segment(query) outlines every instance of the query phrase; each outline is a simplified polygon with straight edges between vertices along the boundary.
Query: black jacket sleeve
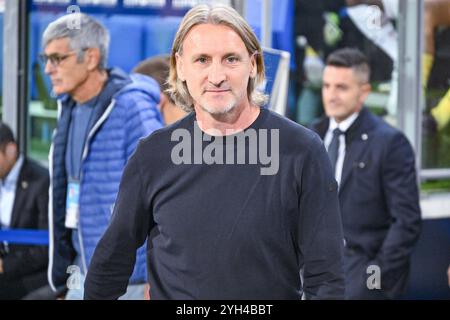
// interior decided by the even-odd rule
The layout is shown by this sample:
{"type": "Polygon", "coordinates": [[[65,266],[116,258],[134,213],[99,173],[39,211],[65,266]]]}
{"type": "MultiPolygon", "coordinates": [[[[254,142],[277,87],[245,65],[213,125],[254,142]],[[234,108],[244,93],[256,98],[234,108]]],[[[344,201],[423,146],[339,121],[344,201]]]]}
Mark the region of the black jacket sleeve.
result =
{"type": "Polygon", "coordinates": [[[415,244],[419,237],[421,224],[421,214],[419,202],[418,184],[415,165],[415,156],[413,150],[406,137],[403,134],[399,133],[392,137],[388,145],[382,169],[383,188],[388,210],[393,220],[382,246],[376,257],[377,262],[381,267],[383,286],[387,289],[395,285],[396,279],[401,278],[404,268],[408,265],[409,259],[415,244]]]}
{"type": "Polygon", "coordinates": [[[344,299],[343,247],[343,233],[338,198],[337,184],[332,173],[331,165],[328,156],[322,143],[317,137],[309,151],[303,167],[300,180],[301,190],[299,208],[298,240],[300,255],[303,266],[301,273],[303,282],[304,299],[344,299]]]}
{"type": "Polygon", "coordinates": [[[149,232],[154,224],[151,211],[145,199],[145,193],[143,185],[139,156],[143,151],[141,143],[126,165],[121,182],[110,225],[96,247],[85,281],[85,288],[84,299],[117,299],[126,292],[126,288],[134,267],[136,258],[136,251],[145,241],[149,232]]]}
{"type": "MultiPolygon", "coordinates": [[[[35,273],[45,271],[48,263],[48,246],[38,246],[32,245],[28,246],[20,245],[15,245],[11,252],[3,260],[3,265],[4,273],[16,278],[21,277],[35,273]]],[[[34,223],[38,223],[33,225],[20,226],[20,228],[46,230],[48,230],[48,199],[49,179],[47,171],[43,169],[38,172],[35,172],[35,177],[36,181],[29,187],[26,196],[31,197],[33,202],[32,209],[29,213],[38,216],[34,223]]]]}

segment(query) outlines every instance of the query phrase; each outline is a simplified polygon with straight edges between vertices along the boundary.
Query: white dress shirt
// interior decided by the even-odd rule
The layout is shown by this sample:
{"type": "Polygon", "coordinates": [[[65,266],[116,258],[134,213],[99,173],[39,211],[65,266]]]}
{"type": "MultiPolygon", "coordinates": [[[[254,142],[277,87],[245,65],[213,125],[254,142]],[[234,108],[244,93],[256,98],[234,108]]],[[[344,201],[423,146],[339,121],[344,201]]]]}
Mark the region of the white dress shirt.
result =
{"type": "Polygon", "coordinates": [[[11,170],[8,174],[6,178],[0,181],[0,222],[1,226],[6,228],[10,227],[14,202],[15,198],[17,181],[20,173],[24,158],[21,154],[11,170]]]}
{"type": "MultiPolygon", "coordinates": [[[[331,143],[333,137],[333,133],[334,129],[338,128],[345,133],[353,123],[356,119],[360,113],[354,113],[346,119],[339,123],[336,122],[334,118],[330,118],[329,127],[327,131],[324,140],[324,144],[328,152],[328,148],[331,143]]],[[[345,156],[345,150],[346,146],[345,141],[345,135],[341,134],[339,137],[339,144],[338,157],[336,162],[335,173],[335,178],[339,185],[340,185],[342,174],[343,165],[345,156]]]]}

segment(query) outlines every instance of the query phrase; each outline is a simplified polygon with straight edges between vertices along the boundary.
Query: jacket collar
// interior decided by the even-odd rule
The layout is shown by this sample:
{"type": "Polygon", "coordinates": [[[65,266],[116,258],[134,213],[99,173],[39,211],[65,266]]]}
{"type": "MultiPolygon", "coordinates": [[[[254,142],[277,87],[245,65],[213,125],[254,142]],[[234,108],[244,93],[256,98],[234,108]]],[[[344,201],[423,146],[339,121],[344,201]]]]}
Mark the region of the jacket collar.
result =
{"type": "MultiPolygon", "coordinates": [[[[94,108],[94,112],[91,123],[89,123],[88,128],[88,132],[92,128],[106,110],[114,96],[122,89],[127,85],[131,83],[132,81],[128,75],[121,70],[117,68],[113,68],[108,70],[107,68],[108,78],[103,89],[96,98],[96,102],[94,108]]],[[[61,111],[62,112],[61,117],[65,116],[65,114],[70,113],[65,117],[68,117],[70,124],[71,112],[72,108],[74,107],[76,103],[68,94],[61,96],[61,100],[63,107],[61,111]]]]}
{"type": "Polygon", "coordinates": [[[375,121],[372,114],[364,106],[361,110],[359,115],[352,125],[349,128],[346,132],[346,145],[348,146],[356,139],[362,134],[366,131],[370,131],[375,125],[375,121]]]}
{"type": "MultiPolygon", "coordinates": [[[[362,130],[370,130],[375,124],[375,120],[373,115],[369,112],[365,106],[360,111],[358,116],[346,132],[346,144],[350,143],[354,140],[357,135],[362,130]]],[[[321,118],[316,122],[312,125],[312,129],[317,132],[323,140],[325,136],[330,124],[330,119],[325,116],[321,118]]]]}
{"type": "Polygon", "coordinates": [[[12,211],[11,222],[10,224],[11,228],[18,228],[17,222],[18,223],[19,216],[23,210],[22,207],[26,202],[27,193],[26,192],[29,186],[30,174],[28,168],[28,160],[22,156],[22,163],[19,170],[17,179],[16,184],[16,189],[13,207],[12,211]]]}
{"type": "Polygon", "coordinates": [[[354,167],[365,164],[358,162],[362,155],[367,149],[368,143],[372,138],[371,130],[375,127],[377,119],[364,107],[360,112],[359,116],[346,132],[346,150],[340,186],[339,187],[339,193],[343,190],[352,173],[354,167]]]}
{"type": "MultiPolygon", "coordinates": [[[[363,107],[359,113],[358,117],[348,129],[345,136],[346,142],[346,152],[339,191],[342,190],[351,174],[353,166],[357,165],[356,161],[365,150],[365,146],[371,137],[370,131],[376,126],[377,118],[368,111],[366,107],[363,107]]],[[[323,140],[330,124],[329,118],[324,117],[314,124],[313,123],[312,129],[316,131],[323,140]]]]}

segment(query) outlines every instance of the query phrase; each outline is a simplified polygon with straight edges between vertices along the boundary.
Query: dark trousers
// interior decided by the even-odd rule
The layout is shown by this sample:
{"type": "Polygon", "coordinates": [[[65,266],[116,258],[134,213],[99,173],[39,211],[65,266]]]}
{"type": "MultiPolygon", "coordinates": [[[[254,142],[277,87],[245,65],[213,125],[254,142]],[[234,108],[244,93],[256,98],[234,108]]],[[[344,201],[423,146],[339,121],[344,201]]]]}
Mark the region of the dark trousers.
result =
{"type": "Polygon", "coordinates": [[[386,279],[382,276],[380,277],[381,289],[369,289],[367,281],[371,275],[367,268],[371,265],[377,265],[376,261],[371,260],[366,254],[360,251],[347,248],[345,248],[344,253],[345,287],[345,297],[349,300],[383,300],[400,299],[406,287],[408,276],[408,270],[406,269],[396,276],[395,280],[386,279]]]}
{"type": "Polygon", "coordinates": [[[17,300],[23,298],[30,293],[42,287],[47,285],[47,277],[46,270],[42,270],[42,271],[32,274],[20,277],[12,275],[4,274],[0,274],[0,300],[17,300]]]}
{"type": "Polygon", "coordinates": [[[0,300],[15,300],[20,299],[27,294],[27,290],[22,280],[23,279],[12,279],[7,276],[8,275],[0,274],[0,300]]]}
{"type": "Polygon", "coordinates": [[[58,287],[56,292],[53,291],[49,285],[47,285],[33,291],[21,299],[24,300],[55,300],[63,298],[67,289],[65,286],[59,288],[58,287]]]}

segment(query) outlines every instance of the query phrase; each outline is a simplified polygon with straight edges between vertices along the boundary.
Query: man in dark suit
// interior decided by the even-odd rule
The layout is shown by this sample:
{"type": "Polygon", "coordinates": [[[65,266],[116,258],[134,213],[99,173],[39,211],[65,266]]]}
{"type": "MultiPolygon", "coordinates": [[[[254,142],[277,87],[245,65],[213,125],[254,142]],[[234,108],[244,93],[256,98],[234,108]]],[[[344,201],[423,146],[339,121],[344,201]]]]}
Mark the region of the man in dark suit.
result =
{"type": "Polygon", "coordinates": [[[414,152],[406,137],[398,130],[390,126],[364,108],[363,104],[371,90],[369,82],[370,72],[366,57],[357,49],[344,48],[334,52],[328,57],[323,76],[322,98],[327,117],[314,125],[313,129],[322,137],[330,157],[339,187],[339,195],[346,247],[345,251],[346,299],[392,299],[399,298],[405,289],[409,272],[410,256],[420,232],[421,221],[414,152]]]}
{"type": "MultiPolygon", "coordinates": [[[[0,122],[0,223],[1,229],[48,229],[48,196],[49,182],[48,171],[34,162],[19,154],[18,147],[8,126],[0,122]]],[[[47,284],[46,271],[48,260],[48,250],[46,246],[19,245],[0,243],[0,299],[20,299],[30,292],[47,284]]]]}

